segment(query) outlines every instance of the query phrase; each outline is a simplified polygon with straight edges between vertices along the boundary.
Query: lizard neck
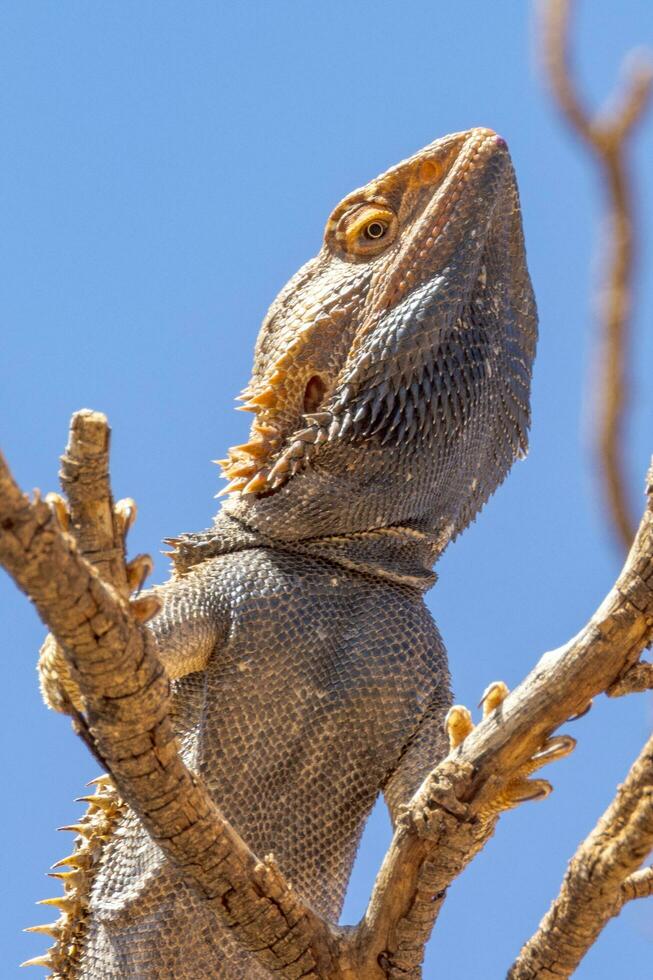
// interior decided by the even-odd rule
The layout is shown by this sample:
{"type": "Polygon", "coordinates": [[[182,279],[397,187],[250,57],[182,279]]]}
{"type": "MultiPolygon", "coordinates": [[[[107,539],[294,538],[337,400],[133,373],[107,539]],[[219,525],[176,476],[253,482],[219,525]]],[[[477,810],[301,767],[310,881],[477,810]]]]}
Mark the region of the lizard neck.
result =
{"type": "Polygon", "coordinates": [[[171,553],[176,574],[180,576],[196,565],[217,556],[255,548],[265,547],[323,559],[348,570],[375,577],[424,592],[431,588],[437,577],[433,569],[433,565],[448,543],[453,533],[452,524],[437,530],[411,522],[354,532],[283,541],[269,536],[223,511],[218,514],[212,527],[206,531],[182,535],[173,542],[175,550],[171,553]]]}

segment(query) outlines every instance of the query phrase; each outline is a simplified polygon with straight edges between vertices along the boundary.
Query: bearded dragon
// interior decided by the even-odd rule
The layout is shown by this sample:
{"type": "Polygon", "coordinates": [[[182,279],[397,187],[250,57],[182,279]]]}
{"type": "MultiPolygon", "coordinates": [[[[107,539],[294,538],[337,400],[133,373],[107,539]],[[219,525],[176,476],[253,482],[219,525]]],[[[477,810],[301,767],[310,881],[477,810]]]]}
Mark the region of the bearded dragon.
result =
{"type": "MultiPolygon", "coordinates": [[[[328,219],[321,251],[295,274],[271,306],[256,343],[252,379],[240,398],[254,415],[250,439],[220,462],[228,479],[227,498],[210,529],[174,539],[172,579],[155,590],[162,608],[147,624],[173,685],[176,723],[185,761],[202,775],[225,816],[257,854],[273,853],[284,873],[319,914],[336,921],[366,817],[382,792],[393,820],[447,749],[444,721],[451,699],[445,649],[422,597],[435,581],[433,565],[451,540],[463,530],[527,449],[531,369],[536,345],[536,309],[526,264],[517,187],[506,143],[491,130],[479,128],[441,138],[343,199],[328,219]]],[[[74,827],[81,835],[68,863],[59,922],[43,928],[58,939],[50,953],[33,961],[66,978],[257,978],[269,975],[227,933],[171,866],[125,804],[101,781],[87,816],[74,827]]],[[[41,664],[46,701],[59,708],[66,680],[47,662],[41,664]]]]}

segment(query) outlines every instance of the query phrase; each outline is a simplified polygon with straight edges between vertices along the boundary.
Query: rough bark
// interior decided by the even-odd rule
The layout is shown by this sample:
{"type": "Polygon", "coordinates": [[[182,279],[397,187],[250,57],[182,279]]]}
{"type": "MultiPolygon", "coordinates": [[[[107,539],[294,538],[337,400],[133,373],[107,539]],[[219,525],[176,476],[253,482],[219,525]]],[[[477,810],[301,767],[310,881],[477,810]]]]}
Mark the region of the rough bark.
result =
{"type": "MultiPolygon", "coordinates": [[[[110,430],[103,414],[82,409],[72,417],[67,448],[61,458],[60,480],[65,499],[56,494],[48,494],[45,499],[51,505],[62,529],[70,532],[75,539],[80,553],[94,566],[105,582],[110,583],[125,599],[129,593],[125,559],[125,532],[135,514],[134,501],[120,502],[126,506],[114,509],[109,477],[110,430]]],[[[72,677],[62,649],[52,634],[48,634],[39,653],[39,674],[44,701],[54,709],[74,715],[83,708],[79,690],[72,677]]]]}
{"type": "Polygon", "coordinates": [[[20,492],[3,461],[0,465],[0,560],[19,586],[26,592],[61,645],[83,697],[86,724],[98,754],[110,772],[122,797],[135,809],[150,834],[191,885],[210,902],[246,948],[254,950],[264,964],[284,977],[331,975],[333,937],[323,922],[300,903],[272,860],[259,860],[225,821],[200,780],[186,768],[179,755],[170,720],[168,680],[128,602],[80,555],[71,535],[61,531],[50,507],[37,497],[32,503],[20,492]]]}
{"type": "Polygon", "coordinates": [[[509,980],[559,979],[570,976],[609,920],[618,914],[627,901],[652,894],[653,876],[650,869],[637,870],[653,848],[653,736],[650,737],[610,806],[570,861],[560,892],[534,935],[523,948],[509,973],[509,980]]]}
{"type": "MultiPolygon", "coordinates": [[[[186,768],[179,757],[169,718],[168,684],[163,671],[128,601],[99,575],[38,496],[32,504],[21,494],[3,461],[0,472],[0,561],[33,602],[60,643],[83,697],[85,726],[121,793],[187,881],[212,906],[241,942],[281,977],[346,978],[419,977],[424,948],[449,885],[492,835],[505,785],[526,767],[554,730],[629,671],[653,635],[653,471],[649,472],[648,503],[629,557],[614,587],[586,626],[562,648],[544,655],[522,684],[433,771],[406,809],[376,882],[367,913],[358,927],[344,930],[325,922],[303,905],[272,860],[257,858],[224,819],[200,780],[186,768]]],[[[649,888],[647,876],[628,874],[636,868],[631,859],[618,883],[624,894],[649,888]]],[[[641,850],[645,823],[638,822],[635,837],[641,850]]],[[[599,930],[605,914],[599,908],[592,928],[599,930]]],[[[559,943],[566,940],[565,929],[559,928],[559,943]]]]}
{"type": "MultiPolygon", "coordinates": [[[[600,607],[579,633],[564,646],[543,656],[528,676],[427,780],[411,803],[403,825],[398,828],[375,885],[370,905],[356,937],[361,944],[390,951],[389,961],[396,950],[401,967],[409,945],[415,970],[442,903],[443,892],[491,836],[497,813],[495,803],[511,776],[522,768],[558,726],[586,709],[593,698],[616,682],[634,663],[653,637],[653,467],[647,479],[647,507],[622,572],[600,607]]],[[[596,923],[603,923],[601,910],[597,910],[596,923]]]]}

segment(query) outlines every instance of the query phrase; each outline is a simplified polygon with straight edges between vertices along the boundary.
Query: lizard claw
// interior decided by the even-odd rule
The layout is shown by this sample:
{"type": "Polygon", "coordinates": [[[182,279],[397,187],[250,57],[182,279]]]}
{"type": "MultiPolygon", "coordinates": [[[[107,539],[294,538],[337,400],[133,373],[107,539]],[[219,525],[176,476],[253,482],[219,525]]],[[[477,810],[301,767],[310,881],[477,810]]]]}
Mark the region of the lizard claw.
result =
{"type": "Polygon", "coordinates": [[[509,689],[504,681],[496,681],[487,686],[479,702],[478,707],[482,707],[483,713],[483,719],[490,714],[503,702],[509,693],[509,689]]]}
{"type": "Polygon", "coordinates": [[[565,735],[561,735],[552,737],[546,740],[540,750],[532,756],[529,764],[532,765],[531,772],[548,763],[567,756],[572,752],[577,743],[573,737],[565,735]]]}
{"type": "MultiPolygon", "coordinates": [[[[482,806],[481,813],[485,816],[494,816],[501,811],[512,808],[523,802],[546,798],[552,791],[552,785],[547,780],[526,778],[543,766],[568,755],[576,747],[576,740],[567,735],[558,735],[546,739],[536,753],[521,766],[492,800],[482,806]]],[[[468,736],[474,727],[470,711],[464,705],[453,705],[445,719],[445,727],[449,738],[450,750],[457,748],[468,736]]],[[[489,685],[485,690],[479,703],[484,720],[502,705],[510,690],[503,681],[496,681],[489,685]]]]}
{"type": "Polygon", "coordinates": [[[146,595],[130,600],[130,609],[136,620],[141,623],[146,622],[159,612],[162,606],[162,602],[160,598],[154,594],[146,595]]]}
{"type": "Polygon", "coordinates": [[[123,498],[116,503],[114,507],[114,514],[122,537],[125,538],[129,530],[135,521],[137,516],[137,506],[133,498],[123,498]]]}
{"type": "Polygon", "coordinates": [[[577,712],[569,717],[567,721],[574,721],[578,720],[588,714],[591,709],[594,701],[590,700],[585,707],[581,709],[577,712]]]}
{"type": "Polygon", "coordinates": [[[127,580],[130,591],[138,594],[141,590],[147,578],[152,572],[154,565],[153,561],[150,555],[146,554],[138,554],[126,564],[126,570],[127,580]]]}
{"type": "Polygon", "coordinates": [[[532,780],[524,779],[515,779],[510,782],[506,789],[506,793],[501,795],[500,799],[502,804],[498,809],[508,809],[518,805],[523,802],[539,800],[547,797],[553,790],[551,783],[543,779],[532,780]]]}
{"type": "Polygon", "coordinates": [[[61,530],[68,531],[70,524],[70,513],[68,505],[64,498],[59,494],[55,492],[48,492],[45,497],[44,500],[50,507],[53,512],[61,530]]]}
{"type": "Polygon", "coordinates": [[[453,705],[449,710],[445,718],[445,726],[449,739],[450,750],[457,748],[465,739],[474,728],[471,713],[464,705],[453,705]]]}
{"type": "MultiPolygon", "coordinates": [[[[449,737],[450,751],[456,748],[464,741],[474,728],[471,713],[465,705],[453,705],[449,710],[445,718],[445,728],[449,737]]],[[[478,706],[483,708],[483,718],[485,718],[500,705],[510,691],[507,686],[502,680],[489,685],[485,690],[478,706]]]]}

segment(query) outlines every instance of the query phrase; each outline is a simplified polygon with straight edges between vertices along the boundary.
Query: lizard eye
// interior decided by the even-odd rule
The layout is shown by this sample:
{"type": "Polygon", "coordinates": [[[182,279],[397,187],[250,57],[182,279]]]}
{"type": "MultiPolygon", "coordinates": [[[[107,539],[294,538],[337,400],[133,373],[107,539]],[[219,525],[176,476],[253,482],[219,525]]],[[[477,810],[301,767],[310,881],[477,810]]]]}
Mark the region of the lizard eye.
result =
{"type": "Polygon", "coordinates": [[[364,230],[364,234],[368,239],[375,240],[382,238],[385,234],[387,230],[387,224],[378,220],[374,220],[368,224],[364,230]]]}
{"type": "Polygon", "coordinates": [[[347,211],[339,220],[336,229],[336,240],[348,254],[358,257],[373,257],[385,249],[396,237],[398,226],[396,214],[385,204],[364,202],[347,211]]]}

